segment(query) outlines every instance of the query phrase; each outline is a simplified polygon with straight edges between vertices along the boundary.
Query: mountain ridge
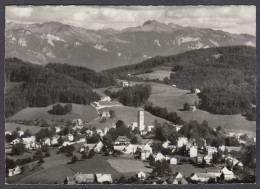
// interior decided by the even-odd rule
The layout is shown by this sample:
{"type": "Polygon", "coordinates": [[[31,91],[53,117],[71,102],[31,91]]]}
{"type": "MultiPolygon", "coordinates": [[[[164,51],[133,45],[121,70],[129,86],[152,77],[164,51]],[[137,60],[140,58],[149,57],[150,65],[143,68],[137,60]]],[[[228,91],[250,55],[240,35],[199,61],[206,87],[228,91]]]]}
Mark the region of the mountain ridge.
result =
{"type": "Polygon", "coordinates": [[[196,49],[224,46],[231,46],[242,45],[255,46],[256,42],[256,37],[248,34],[231,34],[227,32],[203,28],[186,27],[170,23],[166,24],[155,20],[148,20],[140,26],[127,28],[121,30],[117,30],[109,28],[105,28],[100,30],[92,30],[61,23],[57,22],[52,22],[29,24],[6,23],[6,57],[16,57],[29,62],[45,65],[51,62],[57,62],[86,67],[99,71],[115,67],[132,64],[157,56],[164,56],[176,54],[196,49]]]}

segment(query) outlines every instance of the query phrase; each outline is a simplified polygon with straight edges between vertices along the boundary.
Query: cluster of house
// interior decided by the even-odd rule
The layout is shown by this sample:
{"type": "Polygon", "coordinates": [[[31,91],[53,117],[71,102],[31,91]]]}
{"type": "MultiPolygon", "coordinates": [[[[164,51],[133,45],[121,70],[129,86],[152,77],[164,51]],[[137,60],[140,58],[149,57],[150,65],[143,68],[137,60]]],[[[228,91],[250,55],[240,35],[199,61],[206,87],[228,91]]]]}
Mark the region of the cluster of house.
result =
{"type": "Polygon", "coordinates": [[[80,172],[79,172],[72,176],[68,176],[65,181],[66,183],[70,185],[77,184],[83,184],[96,182],[101,183],[106,183],[104,182],[111,183],[113,182],[111,174],[98,173],[94,175],[95,174],[84,174],[80,172]]]}

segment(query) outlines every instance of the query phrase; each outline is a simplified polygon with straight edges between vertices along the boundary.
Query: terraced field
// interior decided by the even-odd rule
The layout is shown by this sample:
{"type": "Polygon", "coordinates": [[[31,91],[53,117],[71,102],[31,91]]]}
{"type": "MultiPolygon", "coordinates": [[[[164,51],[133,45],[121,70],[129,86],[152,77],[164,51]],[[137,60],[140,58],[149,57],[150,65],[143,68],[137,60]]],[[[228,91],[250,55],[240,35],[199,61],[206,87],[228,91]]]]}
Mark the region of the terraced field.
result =
{"type": "Polygon", "coordinates": [[[108,160],[108,162],[114,169],[121,173],[128,173],[130,172],[137,173],[142,170],[142,171],[147,172],[151,172],[152,170],[151,168],[147,168],[144,162],[140,160],[126,159],[112,159],[108,160]]]}

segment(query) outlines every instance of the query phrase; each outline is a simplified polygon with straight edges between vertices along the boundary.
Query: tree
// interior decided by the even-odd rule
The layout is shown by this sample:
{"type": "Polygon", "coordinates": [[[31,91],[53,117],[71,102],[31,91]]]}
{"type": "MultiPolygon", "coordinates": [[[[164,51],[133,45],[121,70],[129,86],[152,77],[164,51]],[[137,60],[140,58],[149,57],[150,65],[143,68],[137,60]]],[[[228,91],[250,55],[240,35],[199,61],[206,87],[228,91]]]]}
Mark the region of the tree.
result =
{"type": "Polygon", "coordinates": [[[185,103],[183,106],[183,110],[185,111],[189,111],[190,108],[188,103],[185,103]]]}
{"type": "Polygon", "coordinates": [[[71,160],[71,163],[76,163],[78,160],[77,156],[75,155],[74,155],[71,160]]]}
{"type": "Polygon", "coordinates": [[[83,152],[81,158],[83,160],[84,160],[88,158],[86,152],[83,152]]]}
{"type": "Polygon", "coordinates": [[[15,144],[12,146],[12,150],[11,154],[14,155],[20,155],[24,153],[26,151],[25,146],[23,143],[17,143],[19,144],[15,144]]]}
{"type": "Polygon", "coordinates": [[[44,163],[44,161],[41,157],[41,159],[39,159],[38,164],[40,164],[44,163]]]}
{"type": "Polygon", "coordinates": [[[89,152],[88,157],[88,159],[91,159],[95,154],[94,150],[92,148],[89,152]]]}

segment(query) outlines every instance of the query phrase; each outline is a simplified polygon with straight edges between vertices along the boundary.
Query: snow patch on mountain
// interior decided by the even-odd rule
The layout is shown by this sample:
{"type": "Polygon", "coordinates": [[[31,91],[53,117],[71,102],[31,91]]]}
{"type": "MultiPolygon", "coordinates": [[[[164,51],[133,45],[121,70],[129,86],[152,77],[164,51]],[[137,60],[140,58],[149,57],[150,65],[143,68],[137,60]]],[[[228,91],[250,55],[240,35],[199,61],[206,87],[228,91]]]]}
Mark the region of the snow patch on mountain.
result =
{"type": "Polygon", "coordinates": [[[108,52],[108,49],[104,47],[104,46],[100,44],[97,44],[93,46],[94,48],[102,51],[108,52]]]}
{"type": "Polygon", "coordinates": [[[161,46],[160,41],[156,39],[155,41],[154,39],[154,43],[158,46],[160,47],[161,46]]]}
{"type": "Polygon", "coordinates": [[[192,50],[204,48],[209,48],[209,46],[204,46],[199,40],[198,42],[192,45],[188,46],[188,49],[192,50]]]}
{"type": "Polygon", "coordinates": [[[119,51],[117,54],[120,58],[121,54],[119,51]]]}
{"type": "Polygon", "coordinates": [[[200,40],[200,38],[196,37],[192,37],[188,36],[184,37],[185,36],[180,36],[178,37],[177,38],[177,44],[180,45],[183,43],[192,42],[200,40]]]}
{"type": "Polygon", "coordinates": [[[220,44],[212,39],[209,39],[209,41],[213,44],[218,47],[219,45],[220,44]]]}

